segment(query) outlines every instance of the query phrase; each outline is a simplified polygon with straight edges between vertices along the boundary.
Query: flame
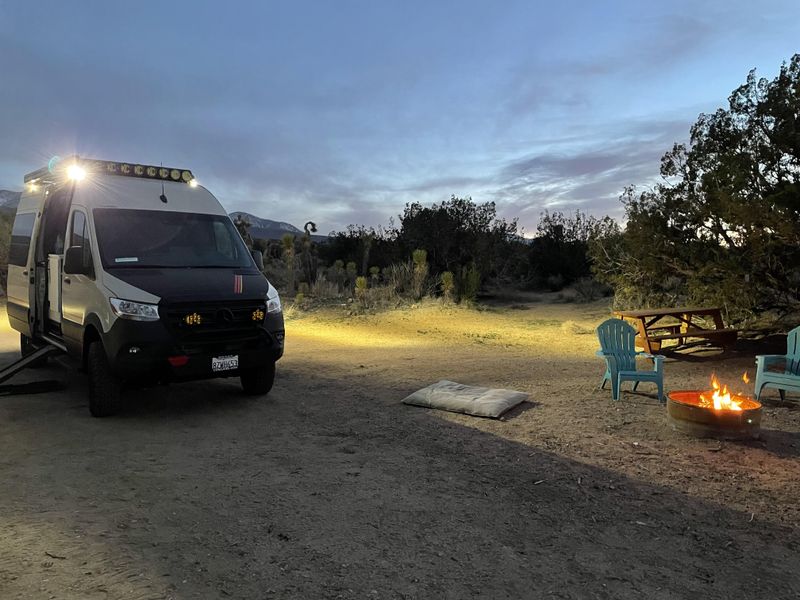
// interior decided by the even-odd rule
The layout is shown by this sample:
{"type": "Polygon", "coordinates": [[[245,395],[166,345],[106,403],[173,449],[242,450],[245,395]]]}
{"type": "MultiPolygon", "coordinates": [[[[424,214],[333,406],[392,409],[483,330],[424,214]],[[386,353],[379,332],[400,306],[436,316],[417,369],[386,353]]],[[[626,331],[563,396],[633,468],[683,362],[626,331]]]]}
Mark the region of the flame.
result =
{"type": "MultiPolygon", "coordinates": [[[[732,397],[726,385],[721,386],[716,376],[712,374],[711,383],[712,387],[711,398],[709,399],[706,393],[700,395],[700,399],[703,406],[712,407],[716,410],[742,411],[741,402],[732,397]]],[[[746,382],[748,382],[746,371],[742,379],[746,382]]]]}
{"type": "Polygon", "coordinates": [[[742,377],[742,379],[744,382],[744,383],[748,384],[750,383],[750,379],[747,372],[745,371],[742,377]]]}

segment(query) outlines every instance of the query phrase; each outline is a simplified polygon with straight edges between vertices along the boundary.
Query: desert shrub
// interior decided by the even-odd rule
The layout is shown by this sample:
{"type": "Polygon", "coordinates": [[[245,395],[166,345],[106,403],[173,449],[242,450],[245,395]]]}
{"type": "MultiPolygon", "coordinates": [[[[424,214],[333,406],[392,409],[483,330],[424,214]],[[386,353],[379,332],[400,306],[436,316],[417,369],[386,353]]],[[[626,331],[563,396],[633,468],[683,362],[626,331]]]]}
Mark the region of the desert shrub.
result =
{"type": "Polygon", "coordinates": [[[394,291],[397,295],[404,295],[412,292],[413,286],[413,269],[410,263],[396,263],[389,266],[384,272],[384,277],[386,282],[394,291]]]}
{"type": "Polygon", "coordinates": [[[336,260],[330,268],[328,268],[326,275],[328,281],[334,283],[337,287],[337,293],[343,292],[345,287],[345,266],[343,260],[336,260]]]}
{"type": "Polygon", "coordinates": [[[455,287],[455,281],[454,274],[448,270],[440,274],[440,284],[443,301],[450,302],[453,300],[455,287]]]}
{"type": "Polygon", "coordinates": [[[564,277],[560,274],[549,275],[546,279],[546,285],[549,290],[554,292],[562,290],[564,286],[564,277]]]}
{"type": "Polygon", "coordinates": [[[353,261],[351,261],[346,264],[345,270],[346,286],[351,292],[354,291],[357,274],[357,264],[353,261]]]}
{"type": "Polygon", "coordinates": [[[363,276],[360,276],[355,279],[354,292],[355,299],[362,308],[368,308],[369,304],[367,278],[363,276]]]}
{"type": "Polygon", "coordinates": [[[285,263],[287,287],[290,293],[294,292],[295,285],[296,259],[295,258],[296,254],[294,245],[295,237],[291,234],[286,233],[281,239],[283,250],[283,256],[285,263]]]}
{"type": "Polygon", "coordinates": [[[328,280],[324,275],[319,275],[310,287],[310,294],[315,298],[321,300],[327,300],[339,297],[339,292],[337,284],[328,280]]]}
{"type": "Polygon", "coordinates": [[[265,258],[265,267],[263,273],[269,281],[276,289],[283,290],[287,290],[287,272],[284,261],[274,259],[266,260],[265,258]]]}
{"type": "Polygon", "coordinates": [[[576,301],[580,303],[590,303],[603,297],[609,295],[610,291],[609,287],[591,278],[587,277],[578,280],[571,286],[575,293],[576,301]]]}
{"type": "Polygon", "coordinates": [[[475,264],[471,263],[461,268],[461,275],[459,283],[459,301],[467,303],[472,303],[476,300],[480,285],[480,273],[475,264]]]}
{"type": "Polygon", "coordinates": [[[380,277],[380,268],[377,266],[372,266],[369,270],[370,277],[371,281],[373,287],[378,284],[380,277]]]}
{"type": "Polygon", "coordinates": [[[429,269],[427,261],[427,252],[423,249],[416,249],[412,254],[413,269],[412,274],[412,292],[415,300],[419,300],[425,293],[425,285],[427,278],[429,269]]]}

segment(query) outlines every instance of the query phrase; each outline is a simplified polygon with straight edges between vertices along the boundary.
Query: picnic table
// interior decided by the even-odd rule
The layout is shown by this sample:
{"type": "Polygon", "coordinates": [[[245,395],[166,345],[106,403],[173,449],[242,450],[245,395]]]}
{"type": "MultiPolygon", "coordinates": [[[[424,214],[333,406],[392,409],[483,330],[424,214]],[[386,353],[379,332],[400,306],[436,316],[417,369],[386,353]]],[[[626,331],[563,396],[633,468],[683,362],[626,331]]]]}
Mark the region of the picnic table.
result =
{"type": "Polygon", "coordinates": [[[678,345],[685,345],[688,337],[714,341],[723,348],[727,348],[735,344],[738,334],[736,329],[724,327],[720,307],[677,307],[675,308],[665,308],[613,311],[614,315],[622,319],[632,320],[637,328],[636,345],[649,353],[654,354],[661,350],[662,342],[669,340],[677,340],[678,345]]]}

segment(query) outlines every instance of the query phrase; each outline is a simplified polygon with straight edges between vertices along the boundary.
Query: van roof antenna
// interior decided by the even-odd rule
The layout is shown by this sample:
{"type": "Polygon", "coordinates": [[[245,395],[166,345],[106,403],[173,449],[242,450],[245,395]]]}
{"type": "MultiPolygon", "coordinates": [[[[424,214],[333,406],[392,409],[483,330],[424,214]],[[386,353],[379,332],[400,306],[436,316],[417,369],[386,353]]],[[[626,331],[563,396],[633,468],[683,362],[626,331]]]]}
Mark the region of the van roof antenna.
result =
{"type": "MultiPolygon", "coordinates": [[[[168,200],[165,194],[165,189],[163,179],[161,183],[162,185],[162,192],[159,198],[163,203],[167,203],[169,201],[168,200]]],[[[163,162],[161,162],[159,166],[163,167],[163,162]]]]}

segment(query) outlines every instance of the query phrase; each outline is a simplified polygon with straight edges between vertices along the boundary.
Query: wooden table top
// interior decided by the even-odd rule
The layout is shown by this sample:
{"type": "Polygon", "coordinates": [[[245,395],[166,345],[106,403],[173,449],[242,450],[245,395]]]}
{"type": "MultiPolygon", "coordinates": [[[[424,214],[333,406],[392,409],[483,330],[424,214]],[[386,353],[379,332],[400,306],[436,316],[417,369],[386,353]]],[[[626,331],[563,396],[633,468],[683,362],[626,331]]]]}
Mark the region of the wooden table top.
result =
{"type": "Polygon", "coordinates": [[[667,308],[641,309],[639,310],[619,310],[613,311],[614,315],[622,317],[635,318],[640,318],[662,316],[702,315],[708,315],[719,314],[722,310],[718,307],[669,307],[667,308]]]}

